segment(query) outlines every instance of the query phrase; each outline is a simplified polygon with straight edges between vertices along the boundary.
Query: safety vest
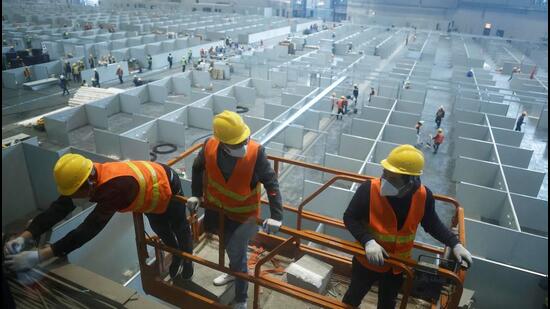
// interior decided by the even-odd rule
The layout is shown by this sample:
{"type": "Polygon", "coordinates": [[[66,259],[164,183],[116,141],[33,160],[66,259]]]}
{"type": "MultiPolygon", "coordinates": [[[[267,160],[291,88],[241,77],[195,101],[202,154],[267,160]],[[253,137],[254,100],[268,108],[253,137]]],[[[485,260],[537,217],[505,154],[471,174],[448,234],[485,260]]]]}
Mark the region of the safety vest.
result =
{"type": "MultiPolygon", "coordinates": [[[[382,196],[380,193],[381,182],[379,178],[371,180],[369,212],[369,222],[364,221],[363,223],[367,229],[373,236],[376,242],[382,246],[388,253],[406,259],[410,258],[412,251],[416,234],[417,228],[424,215],[426,199],[426,189],[422,184],[412,196],[410,208],[406,220],[400,230],[397,230],[398,222],[393,209],[386,197],[382,196]]],[[[365,267],[378,272],[387,272],[391,269],[395,275],[402,272],[398,269],[390,266],[386,264],[382,266],[376,266],[369,263],[365,256],[357,256],[359,262],[365,267]]]]}
{"type": "Polygon", "coordinates": [[[139,186],[138,194],[132,202],[127,208],[120,210],[120,212],[127,212],[150,213],[160,214],[165,212],[168,204],[172,196],[169,180],[165,170],[160,164],[144,161],[125,161],[121,162],[99,163],[93,163],[97,172],[98,180],[97,187],[105,183],[114,178],[122,176],[131,176],[138,182],[139,186]]]}
{"type": "Polygon", "coordinates": [[[211,204],[224,209],[228,217],[232,220],[242,222],[246,221],[249,217],[259,217],[261,191],[259,182],[255,188],[250,188],[259,149],[260,145],[252,140],[248,142],[247,151],[245,157],[238,159],[231,175],[227,181],[225,179],[217,163],[217,155],[220,142],[215,138],[210,138],[206,144],[204,150],[206,171],[205,176],[205,200],[211,204]]]}

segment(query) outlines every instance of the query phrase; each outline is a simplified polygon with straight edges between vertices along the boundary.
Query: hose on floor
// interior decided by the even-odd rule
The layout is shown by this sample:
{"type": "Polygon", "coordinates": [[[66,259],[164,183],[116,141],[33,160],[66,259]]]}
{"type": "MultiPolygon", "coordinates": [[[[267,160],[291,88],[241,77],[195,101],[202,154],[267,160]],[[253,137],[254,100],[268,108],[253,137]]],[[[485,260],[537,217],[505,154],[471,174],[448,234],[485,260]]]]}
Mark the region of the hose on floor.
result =
{"type": "Polygon", "coordinates": [[[152,151],[150,153],[152,163],[153,161],[154,163],[157,159],[157,154],[167,154],[175,152],[177,149],[177,145],[170,143],[164,143],[162,144],[161,144],[154,146],[152,151]],[[168,149],[164,150],[162,150],[158,149],[163,147],[168,147],[168,149]]]}

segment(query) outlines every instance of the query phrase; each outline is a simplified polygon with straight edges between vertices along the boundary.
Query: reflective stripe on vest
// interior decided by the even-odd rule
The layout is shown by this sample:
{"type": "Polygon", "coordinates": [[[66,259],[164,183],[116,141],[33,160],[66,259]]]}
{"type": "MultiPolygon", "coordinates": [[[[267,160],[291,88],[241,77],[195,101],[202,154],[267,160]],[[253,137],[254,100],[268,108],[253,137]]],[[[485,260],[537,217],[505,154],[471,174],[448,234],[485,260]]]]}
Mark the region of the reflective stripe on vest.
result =
{"type": "Polygon", "coordinates": [[[98,172],[98,187],[106,184],[111,180],[118,177],[131,177],[136,180],[138,187],[138,191],[132,202],[128,206],[123,209],[119,209],[120,212],[158,213],[164,213],[169,202],[172,196],[172,191],[169,179],[164,168],[157,163],[142,161],[125,161],[121,162],[94,163],[94,166],[98,172]]]}
{"type": "MultiPolygon", "coordinates": [[[[145,179],[142,173],[136,165],[129,161],[124,162],[137,174],[138,178],[139,187],[138,199],[136,207],[134,211],[141,212],[145,202],[145,196],[146,188],[145,179]]],[[[142,212],[146,213],[156,209],[159,199],[160,194],[159,189],[158,178],[156,172],[150,164],[146,162],[141,162],[148,170],[150,172],[153,179],[152,190],[152,198],[149,207],[142,212]]]]}
{"type": "Polygon", "coordinates": [[[237,159],[231,175],[226,180],[218,165],[218,148],[222,147],[217,139],[211,138],[206,143],[204,150],[206,172],[204,181],[205,187],[204,193],[206,201],[225,210],[228,217],[237,221],[243,221],[251,217],[257,217],[259,213],[261,188],[259,182],[255,188],[250,188],[254,172],[257,157],[260,145],[253,141],[249,141],[245,157],[237,159]]]}
{"type": "MultiPolygon", "coordinates": [[[[417,228],[423,218],[426,199],[426,189],[422,184],[413,194],[407,217],[402,227],[398,230],[398,225],[397,218],[393,209],[387,198],[380,194],[380,179],[372,179],[371,183],[369,207],[369,222],[363,222],[366,228],[376,241],[390,254],[402,258],[407,259],[411,257],[413,247],[417,228]]],[[[398,269],[388,265],[378,266],[370,264],[364,256],[357,256],[358,261],[365,267],[378,272],[384,272],[391,271],[395,274],[402,272],[398,269]]]]}

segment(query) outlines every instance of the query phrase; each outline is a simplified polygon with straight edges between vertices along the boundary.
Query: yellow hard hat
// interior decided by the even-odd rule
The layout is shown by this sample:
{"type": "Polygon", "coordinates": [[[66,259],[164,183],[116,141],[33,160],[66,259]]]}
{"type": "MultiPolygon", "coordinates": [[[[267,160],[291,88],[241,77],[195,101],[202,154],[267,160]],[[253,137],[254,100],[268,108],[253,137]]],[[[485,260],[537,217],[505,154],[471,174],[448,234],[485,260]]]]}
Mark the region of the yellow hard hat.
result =
{"type": "Polygon", "coordinates": [[[57,162],[54,167],[54,176],[58,191],[62,195],[69,196],[75,193],[89,177],[93,167],[93,162],[81,155],[69,153],[62,156],[57,162]]]}
{"type": "Polygon", "coordinates": [[[424,157],[422,152],[411,145],[405,144],[406,145],[401,145],[393,149],[389,154],[386,159],[382,160],[381,163],[382,167],[387,170],[394,173],[408,175],[418,176],[422,174],[424,163],[424,157]]]}
{"type": "Polygon", "coordinates": [[[437,131],[437,132],[442,133],[443,131],[443,129],[439,128],[437,131]]]}
{"type": "Polygon", "coordinates": [[[246,125],[241,117],[237,113],[230,111],[226,110],[221,113],[215,116],[213,123],[213,132],[215,137],[221,142],[225,144],[231,145],[235,145],[241,143],[250,136],[250,128],[246,125]]]}

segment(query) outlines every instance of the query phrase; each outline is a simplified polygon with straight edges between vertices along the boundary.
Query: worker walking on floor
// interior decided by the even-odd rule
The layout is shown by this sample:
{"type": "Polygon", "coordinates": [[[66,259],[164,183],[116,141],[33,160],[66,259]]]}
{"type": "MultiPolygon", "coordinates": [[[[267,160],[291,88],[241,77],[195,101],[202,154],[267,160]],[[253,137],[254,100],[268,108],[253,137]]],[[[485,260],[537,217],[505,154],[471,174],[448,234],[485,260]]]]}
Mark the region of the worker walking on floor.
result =
{"type": "MultiPolygon", "coordinates": [[[[65,154],[55,164],[53,174],[60,196],[47,210],[35,217],[25,231],[16,238],[6,243],[4,250],[8,253],[6,265],[16,271],[34,267],[38,263],[54,256],[65,256],[88,242],[102,230],[116,212],[131,212],[144,213],[147,217],[151,227],[166,245],[192,254],[192,245],[191,230],[186,218],[186,206],[173,196],[183,194],[179,175],[167,165],[145,161],[133,161],[96,163],[78,154],[65,154]],[[72,201],[76,198],[85,198],[97,204],[94,209],[78,227],[56,242],[38,250],[22,251],[29,240],[38,238],[69,215],[76,208],[72,201]]],[[[169,270],[171,278],[189,279],[193,273],[192,261],[185,261],[174,255],[169,270]]]]}
{"type": "Polygon", "coordinates": [[[445,111],[443,107],[444,106],[440,106],[436,113],[435,122],[438,130],[440,128],[442,120],[445,116],[445,111]]]}
{"type": "Polygon", "coordinates": [[[182,72],[185,72],[188,59],[187,61],[187,58],[184,56],[182,56],[181,65],[182,63],[182,72]]]}
{"type": "Polygon", "coordinates": [[[444,139],[445,135],[444,137],[443,131],[442,129],[438,129],[436,134],[433,138],[432,136],[434,152],[432,153],[436,154],[438,152],[439,146],[443,143],[444,139]]]}
{"type": "Polygon", "coordinates": [[[432,192],[425,186],[421,184],[420,178],[424,165],[424,158],[422,152],[411,145],[402,145],[393,149],[386,159],[382,160],[383,173],[380,178],[365,181],[357,190],[343,216],[344,223],[349,232],[365,247],[365,256],[354,256],[352,263],[352,273],[350,285],[342,300],[346,304],[359,307],[363,298],[368,292],[373,284],[378,281],[378,308],[395,309],[397,295],[403,282],[403,277],[401,271],[384,263],[384,259],[390,255],[410,259],[418,225],[421,224],[425,231],[439,241],[452,248],[453,255],[459,263],[465,260],[470,266],[473,257],[459,242],[458,237],[442,223],[435,211],[435,203],[432,192]]]}
{"type": "Polygon", "coordinates": [[[169,69],[171,69],[173,64],[173,55],[172,57],[171,53],[169,53],[167,59],[167,60],[169,64],[169,69]]]}
{"type": "Polygon", "coordinates": [[[346,103],[347,102],[345,96],[341,96],[339,100],[337,102],[338,111],[337,114],[336,119],[343,119],[343,115],[346,113],[344,111],[346,103]]]}
{"type": "Polygon", "coordinates": [[[70,94],[68,90],[67,80],[66,79],[64,75],[60,75],[59,79],[60,87],[61,87],[63,91],[62,96],[66,95],[65,94],[69,95],[70,94]]]}
{"type": "Polygon", "coordinates": [[[518,118],[516,122],[515,132],[516,131],[521,131],[521,128],[522,126],[525,122],[525,117],[527,116],[527,112],[525,110],[518,118]]]}
{"type": "Polygon", "coordinates": [[[120,65],[117,68],[116,75],[118,76],[120,84],[124,83],[123,82],[123,70],[120,65]]]}
{"type": "MultiPolygon", "coordinates": [[[[261,182],[264,186],[269,200],[271,218],[265,220],[263,226],[266,233],[274,233],[278,231],[282,220],[282,201],[277,176],[267,158],[264,147],[250,139],[250,129],[238,114],[230,111],[224,111],[216,116],[213,121],[213,131],[214,137],[205,141],[204,146],[194,161],[192,171],[192,188],[193,196],[188,200],[187,205],[191,210],[195,210],[204,202],[216,207],[222,208],[225,212],[224,221],[224,245],[229,258],[229,268],[234,271],[248,273],[247,258],[248,242],[257,231],[256,219],[260,216],[261,182]]],[[[234,278],[226,273],[214,279],[214,285],[223,285],[235,280],[235,297],[232,308],[246,309],[248,281],[234,278]]],[[[206,209],[204,220],[205,230],[210,233],[216,233],[218,225],[218,211],[206,209]]]]}

